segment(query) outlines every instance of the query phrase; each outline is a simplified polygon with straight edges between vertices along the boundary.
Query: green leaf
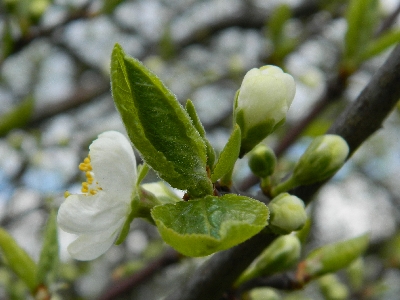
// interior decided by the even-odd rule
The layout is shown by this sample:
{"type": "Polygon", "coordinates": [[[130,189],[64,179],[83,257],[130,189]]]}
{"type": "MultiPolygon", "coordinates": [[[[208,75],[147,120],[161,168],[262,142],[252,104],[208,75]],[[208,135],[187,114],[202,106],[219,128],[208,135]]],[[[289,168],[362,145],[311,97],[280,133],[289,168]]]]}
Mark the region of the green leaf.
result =
{"type": "Polygon", "coordinates": [[[400,30],[391,30],[370,43],[360,55],[360,59],[362,60],[366,60],[373,57],[377,55],[388,48],[389,47],[395,44],[400,42],[400,30]]]}
{"type": "Polygon", "coordinates": [[[263,203],[248,197],[231,194],[227,194],[221,197],[207,196],[202,199],[157,206],[151,211],[152,216],[164,241],[173,247],[184,255],[197,257],[204,256],[232,247],[248,239],[257,233],[267,225],[269,213],[267,208],[263,203]]]}
{"type": "Polygon", "coordinates": [[[125,0],[103,0],[103,5],[101,11],[105,14],[112,14],[118,5],[122,3],[125,0]]]}
{"type": "Polygon", "coordinates": [[[206,145],[207,155],[207,164],[211,171],[212,171],[214,167],[215,157],[215,153],[214,149],[206,137],[206,133],[204,128],[198,116],[193,103],[192,101],[188,99],[186,103],[186,107],[185,108],[187,112],[192,120],[193,124],[199,133],[203,140],[206,145]]]}
{"type": "Polygon", "coordinates": [[[112,92],[116,107],[121,116],[131,141],[141,154],[146,163],[156,171],[160,177],[176,188],[188,191],[189,195],[194,198],[212,194],[213,188],[210,180],[207,175],[206,166],[207,159],[205,143],[194,126],[189,116],[174,96],[153,73],[138,61],[126,55],[120,45],[116,44],[112,53],[111,66],[111,76],[112,92]]]}
{"type": "Polygon", "coordinates": [[[364,253],[367,248],[369,240],[369,234],[364,234],[364,235],[345,241],[327,245],[316,249],[308,255],[305,261],[305,268],[309,277],[318,277],[326,274],[335,272],[350,265],[353,261],[364,253]]]}
{"type": "Polygon", "coordinates": [[[33,112],[34,106],[34,98],[30,96],[23,100],[23,101],[10,111],[0,117],[0,136],[3,136],[13,129],[23,127],[29,120],[33,112]]]}
{"type": "Polygon", "coordinates": [[[345,59],[350,60],[358,60],[361,51],[364,49],[365,45],[369,43],[373,34],[373,31],[378,20],[378,14],[379,12],[377,0],[351,0],[348,7],[346,17],[348,26],[345,38],[345,59]]]}
{"type": "Polygon", "coordinates": [[[211,182],[215,182],[233,169],[235,163],[238,158],[241,145],[241,133],[239,125],[235,124],[234,129],[227,143],[221,153],[216,164],[213,172],[211,176],[211,182]]]}
{"type": "Polygon", "coordinates": [[[290,6],[286,4],[282,4],[282,5],[277,6],[272,13],[268,23],[268,32],[275,46],[275,47],[279,45],[284,37],[283,31],[285,23],[290,19],[292,14],[290,6]]]}
{"type": "Polygon", "coordinates": [[[27,286],[32,293],[36,289],[37,285],[36,278],[37,271],[37,267],[35,263],[32,259],[17,243],[12,236],[7,233],[7,231],[0,227],[0,248],[2,251],[2,253],[9,266],[14,272],[27,286]]]}
{"type": "Polygon", "coordinates": [[[58,264],[59,260],[58,236],[57,231],[57,226],[56,213],[53,211],[51,211],[45,230],[44,235],[44,240],[42,250],[40,256],[38,265],[37,278],[37,282],[40,284],[47,284],[51,283],[54,278],[58,264]]]}

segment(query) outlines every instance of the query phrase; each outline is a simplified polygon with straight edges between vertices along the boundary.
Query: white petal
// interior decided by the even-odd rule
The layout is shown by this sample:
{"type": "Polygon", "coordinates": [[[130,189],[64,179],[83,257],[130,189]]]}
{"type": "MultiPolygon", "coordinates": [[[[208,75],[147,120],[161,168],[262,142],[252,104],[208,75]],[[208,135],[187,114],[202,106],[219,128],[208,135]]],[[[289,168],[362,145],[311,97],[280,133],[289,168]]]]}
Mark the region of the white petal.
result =
{"type": "Polygon", "coordinates": [[[280,112],[281,108],[287,108],[286,101],[286,91],[283,82],[274,76],[260,75],[259,76],[253,77],[246,81],[246,85],[242,86],[239,94],[238,103],[241,106],[245,108],[246,119],[249,127],[256,125],[268,119],[272,118],[278,121],[282,119],[282,112],[280,112]]]}
{"type": "Polygon", "coordinates": [[[71,195],[63,202],[58,211],[57,222],[64,231],[77,234],[86,233],[94,233],[103,231],[108,229],[126,218],[130,208],[128,204],[114,199],[108,198],[108,195],[104,192],[101,191],[94,196],[76,195],[71,195]]]}
{"type": "Polygon", "coordinates": [[[122,225],[118,224],[120,226],[110,228],[106,231],[96,234],[87,234],[79,236],[79,237],[67,247],[68,251],[72,257],[78,260],[92,260],[98,257],[107,251],[112,245],[116,239],[120,231],[122,225]]]}
{"type": "Polygon", "coordinates": [[[89,152],[94,175],[96,180],[104,191],[118,197],[122,201],[130,204],[131,196],[136,180],[136,159],[131,145],[124,135],[115,131],[109,131],[101,134],[99,136],[89,147],[90,151],[89,152]]]}

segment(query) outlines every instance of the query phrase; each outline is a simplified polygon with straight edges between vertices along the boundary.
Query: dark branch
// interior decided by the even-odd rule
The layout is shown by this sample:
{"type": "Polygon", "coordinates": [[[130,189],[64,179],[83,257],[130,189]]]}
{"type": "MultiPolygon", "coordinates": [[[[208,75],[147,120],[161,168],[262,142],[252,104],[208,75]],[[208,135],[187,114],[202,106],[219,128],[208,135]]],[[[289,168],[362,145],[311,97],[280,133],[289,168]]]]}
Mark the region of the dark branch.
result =
{"type": "Polygon", "coordinates": [[[174,250],[170,249],[162,256],[158,259],[150,263],[142,270],[125,279],[118,282],[114,282],[110,288],[98,299],[101,300],[110,300],[114,299],[118,296],[122,296],[130,292],[134,287],[143,282],[157,272],[166,267],[179,261],[182,256],[174,250]]]}

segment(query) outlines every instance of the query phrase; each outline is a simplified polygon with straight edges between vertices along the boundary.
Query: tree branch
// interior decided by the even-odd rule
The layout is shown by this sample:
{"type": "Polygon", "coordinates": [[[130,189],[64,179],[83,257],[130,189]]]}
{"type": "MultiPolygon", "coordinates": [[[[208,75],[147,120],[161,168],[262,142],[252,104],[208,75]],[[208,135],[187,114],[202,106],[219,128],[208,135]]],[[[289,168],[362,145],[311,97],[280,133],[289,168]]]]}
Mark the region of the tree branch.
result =
{"type": "MultiPolygon", "coordinates": [[[[400,45],[398,45],[384,64],[376,73],[354,103],[347,108],[327,132],[340,135],[348,142],[351,154],[370,136],[382,126],[382,122],[392,110],[400,97],[400,45]]],[[[257,257],[259,253],[273,241],[275,237],[270,235],[266,231],[262,231],[251,239],[233,248],[216,254],[200,268],[182,289],[169,296],[166,300],[216,300],[220,298],[224,291],[228,290],[235,280],[253,259],[257,257]]],[[[293,193],[309,203],[312,197],[324,183],[297,188],[293,193]]]]}
{"type": "Polygon", "coordinates": [[[98,299],[101,300],[110,300],[114,299],[119,296],[122,296],[130,292],[134,287],[143,282],[153,275],[157,272],[166,267],[179,261],[182,256],[173,249],[168,249],[161,257],[150,263],[142,270],[123,280],[113,283],[111,287],[98,299]]]}

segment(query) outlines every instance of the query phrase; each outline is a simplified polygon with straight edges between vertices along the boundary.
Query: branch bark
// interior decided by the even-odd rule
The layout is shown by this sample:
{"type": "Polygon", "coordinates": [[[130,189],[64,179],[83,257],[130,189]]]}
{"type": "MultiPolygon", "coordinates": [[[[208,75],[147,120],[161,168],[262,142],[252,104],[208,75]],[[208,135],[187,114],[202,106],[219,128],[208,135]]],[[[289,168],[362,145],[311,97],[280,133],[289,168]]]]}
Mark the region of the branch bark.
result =
{"type": "MultiPolygon", "coordinates": [[[[382,67],[378,70],[353,104],[347,108],[327,132],[340,135],[348,142],[350,149],[350,155],[369,137],[381,127],[383,121],[392,110],[400,97],[400,44],[393,51],[382,67]]],[[[251,239],[231,249],[215,254],[211,259],[201,266],[194,276],[178,291],[169,296],[166,300],[216,300],[220,298],[224,291],[228,290],[235,280],[259,253],[273,241],[275,237],[263,231],[251,239]]],[[[311,202],[312,197],[324,183],[297,188],[293,194],[299,196],[307,203],[311,202]]]]}

